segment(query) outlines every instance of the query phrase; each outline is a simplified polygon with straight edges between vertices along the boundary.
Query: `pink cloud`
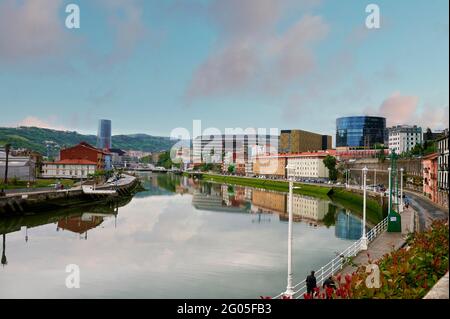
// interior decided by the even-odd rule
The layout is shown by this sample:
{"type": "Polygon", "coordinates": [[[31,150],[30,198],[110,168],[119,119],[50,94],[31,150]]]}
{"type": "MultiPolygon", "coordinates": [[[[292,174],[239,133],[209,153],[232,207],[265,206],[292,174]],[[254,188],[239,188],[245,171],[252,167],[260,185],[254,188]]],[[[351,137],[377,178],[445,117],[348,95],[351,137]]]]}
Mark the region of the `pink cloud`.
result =
{"type": "Polygon", "coordinates": [[[10,62],[14,62],[36,58],[46,58],[59,55],[67,49],[64,39],[64,28],[58,15],[62,4],[62,0],[28,0],[22,1],[10,0],[6,0],[0,3],[0,58],[10,62]]]}
{"type": "Polygon", "coordinates": [[[378,113],[382,116],[386,117],[388,126],[403,124],[407,123],[413,120],[416,116],[418,106],[419,98],[416,96],[403,96],[398,93],[394,93],[394,94],[385,100],[384,100],[379,109],[378,113]]]}
{"type": "Polygon", "coordinates": [[[58,124],[55,124],[58,122],[58,118],[55,116],[50,116],[50,117],[46,119],[42,119],[34,116],[27,116],[16,124],[15,126],[19,126],[36,127],[53,129],[58,130],[66,130],[68,129],[58,124]]]}
{"type": "Polygon", "coordinates": [[[386,118],[388,126],[407,124],[412,125],[416,124],[425,128],[429,127],[432,129],[441,129],[448,128],[449,124],[449,106],[437,106],[425,105],[421,107],[419,104],[419,97],[402,95],[398,92],[394,92],[391,96],[385,99],[377,109],[367,109],[366,114],[378,115],[386,118]]]}
{"type": "Polygon", "coordinates": [[[139,1],[129,0],[96,0],[96,4],[106,13],[106,21],[112,31],[113,44],[111,50],[105,55],[100,56],[91,48],[87,46],[84,38],[76,31],[65,29],[65,2],[61,0],[5,0],[0,2],[0,63],[5,62],[10,64],[19,65],[24,62],[28,62],[49,72],[56,67],[60,73],[62,69],[70,69],[70,64],[74,58],[79,58],[83,62],[95,66],[107,65],[109,67],[130,57],[146,31],[142,17],[142,9],[139,1]]]}

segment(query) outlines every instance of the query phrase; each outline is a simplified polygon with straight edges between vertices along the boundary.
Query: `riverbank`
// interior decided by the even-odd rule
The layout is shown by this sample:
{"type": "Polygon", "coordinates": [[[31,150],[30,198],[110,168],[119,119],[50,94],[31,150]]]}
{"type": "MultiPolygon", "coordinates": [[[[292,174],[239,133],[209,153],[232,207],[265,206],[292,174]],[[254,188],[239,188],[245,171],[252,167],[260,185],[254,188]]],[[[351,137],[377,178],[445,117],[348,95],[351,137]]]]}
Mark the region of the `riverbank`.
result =
{"type": "Polygon", "coordinates": [[[106,184],[95,187],[98,190],[116,190],[115,194],[106,196],[101,194],[86,194],[81,186],[74,187],[69,189],[61,190],[50,190],[22,193],[18,193],[8,194],[4,197],[0,197],[0,217],[5,216],[19,216],[25,214],[44,212],[50,210],[54,210],[86,203],[99,203],[108,201],[121,196],[128,196],[140,190],[140,182],[136,177],[128,175],[124,175],[124,177],[116,183],[112,184],[106,184]]]}
{"type": "MultiPolygon", "coordinates": [[[[323,185],[315,185],[295,182],[293,186],[301,188],[294,189],[294,193],[304,195],[316,197],[328,200],[331,200],[339,205],[354,212],[360,216],[362,216],[363,199],[361,195],[346,190],[342,188],[334,187],[325,184],[323,185]]],[[[231,176],[211,174],[201,174],[200,179],[205,181],[251,187],[284,192],[289,192],[289,185],[287,181],[281,181],[248,177],[231,176]]],[[[366,216],[368,222],[374,225],[381,221],[386,215],[382,206],[374,199],[368,198],[366,216]]]]}

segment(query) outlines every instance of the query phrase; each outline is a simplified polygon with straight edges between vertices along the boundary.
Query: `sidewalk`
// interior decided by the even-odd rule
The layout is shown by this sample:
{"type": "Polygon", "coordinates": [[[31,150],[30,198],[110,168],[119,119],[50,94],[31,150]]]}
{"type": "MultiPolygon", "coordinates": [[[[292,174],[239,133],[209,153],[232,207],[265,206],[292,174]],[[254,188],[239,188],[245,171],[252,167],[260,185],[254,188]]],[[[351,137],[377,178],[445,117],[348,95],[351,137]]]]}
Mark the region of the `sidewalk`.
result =
{"type": "Polygon", "coordinates": [[[425,296],[423,299],[449,299],[449,272],[447,272],[446,275],[441,278],[425,296]]]}
{"type": "MultiPolygon", "coordinates": [[[[361,251],[353,260],[354,263],[360,265],[367,265],[369,257],[366,255],[369,254],[372,261],[374,261],[380,258],[384,255],[400,248],[404,245],[408,234],[414,231],[415,225],[415,217],[416,212],[410,207],[401,214],[402,222],[402,233],[390,233],[386,231],[378,236],[375,240],[370,243],[367,251],[361,251]]],[[[345,275],[353,273],[358,268],[348,265],[341,270],[340,274],[344,277],[345,275]]]]}

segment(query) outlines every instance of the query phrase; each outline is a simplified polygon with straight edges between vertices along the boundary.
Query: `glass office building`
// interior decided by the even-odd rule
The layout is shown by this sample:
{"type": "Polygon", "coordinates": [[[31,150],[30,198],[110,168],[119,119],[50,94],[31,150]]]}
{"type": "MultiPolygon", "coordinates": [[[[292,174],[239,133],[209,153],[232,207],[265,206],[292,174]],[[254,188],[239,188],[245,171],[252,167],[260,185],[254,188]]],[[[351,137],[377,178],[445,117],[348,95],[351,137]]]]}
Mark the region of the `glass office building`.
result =
{"type": "Polygon", "coordinates": [[[99,123],[97,139],[97,147],[101,149],[108,149],[108,151],[111,147],[111,120],[100,119],[99,123]]]}
{"type": "Polygon", "coordinates": [[[361,116],[354,116],[350,117],[344,117],[336,119],[336,147],[362,147],[371,148],[376,144],[385,144],[386,138],[386,119],[383,117],[361,116]]]}

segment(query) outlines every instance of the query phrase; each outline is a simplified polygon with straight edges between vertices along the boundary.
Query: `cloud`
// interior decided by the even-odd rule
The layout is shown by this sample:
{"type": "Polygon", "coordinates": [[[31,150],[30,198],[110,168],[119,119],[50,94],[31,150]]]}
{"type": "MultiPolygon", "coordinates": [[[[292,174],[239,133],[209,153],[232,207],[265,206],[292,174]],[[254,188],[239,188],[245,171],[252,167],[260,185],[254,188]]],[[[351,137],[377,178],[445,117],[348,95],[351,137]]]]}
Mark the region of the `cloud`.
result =
{"type": "Polygon", "coordinates": [[[65,2],[61,0],[5,0],[0,3],[0,63],[19,67],[26,62],[40,69],[45,69],[47,74],[57,69],[59,73],[71,69],[71,65],[76,59],[91,66],[101,67],[105,66],[110,67],[124,61],[130,57],[146,31],[142,17],[141,1],[109,0],[96,0],[96,4],[106,13],[106,21],[112,34],[113,43],[109,52],[101,55],[87,45],[87,39],[78,32],[66,29],[65,24],[65,2]]]}
{"type": "Polygon", "coordinates": [[[400,125],[407,124],[412,125],[416,124],[425,127],[429,127],[433,129],[443,129],[448,127],[449,123],[449,106],[437,106],[425,105],[420,107],[419,103],[420,101],[418,96],[411,96],[403,95],[399,92],[395,92],[385,99],[377,109],[367,108],[365,112],[368,115],[376,115],[386,117],[387,122],[387,126],[400,125]]]}
{"type": "Polygon", "coordinates": [[[53,57],[58,56],[67,50],[64,28],[58,15],[61,9],[62,0],[28,0],[22,1],[10,0],[6,0],[0,3],[0,61],[12,62],[13,63],[43,58],[47,59],[53,57]]]}
{"type": "Polygon", "coordinates": [[[58,124],[58,120],[57,116],[51,116],[45,119],[43,119],[33,116],[27,116],[16,124],[15,126],[19,126],[36,127],[53,129],[58,130],[66,130],[68,129],[58,124]]]}
{"type": "Polygon", "coordinates": [[[260,92],[279,88],[297,81],[315,68],[315,58],[312,50],[313,46],[327,35],[329,27],[320,16],[306,14],[280,32],[278,25],[293,5],[313,5],[318,1],[299,1],[255,0],[240,1],[236,0],[227,1],[215,0],[208,11],[219,32],[219,40],[218,44],[194,72],[186,93],[188,101],[199,98],[207,97],[225,93],[230,94],[249,89],[256,89],[260,92]]]}

